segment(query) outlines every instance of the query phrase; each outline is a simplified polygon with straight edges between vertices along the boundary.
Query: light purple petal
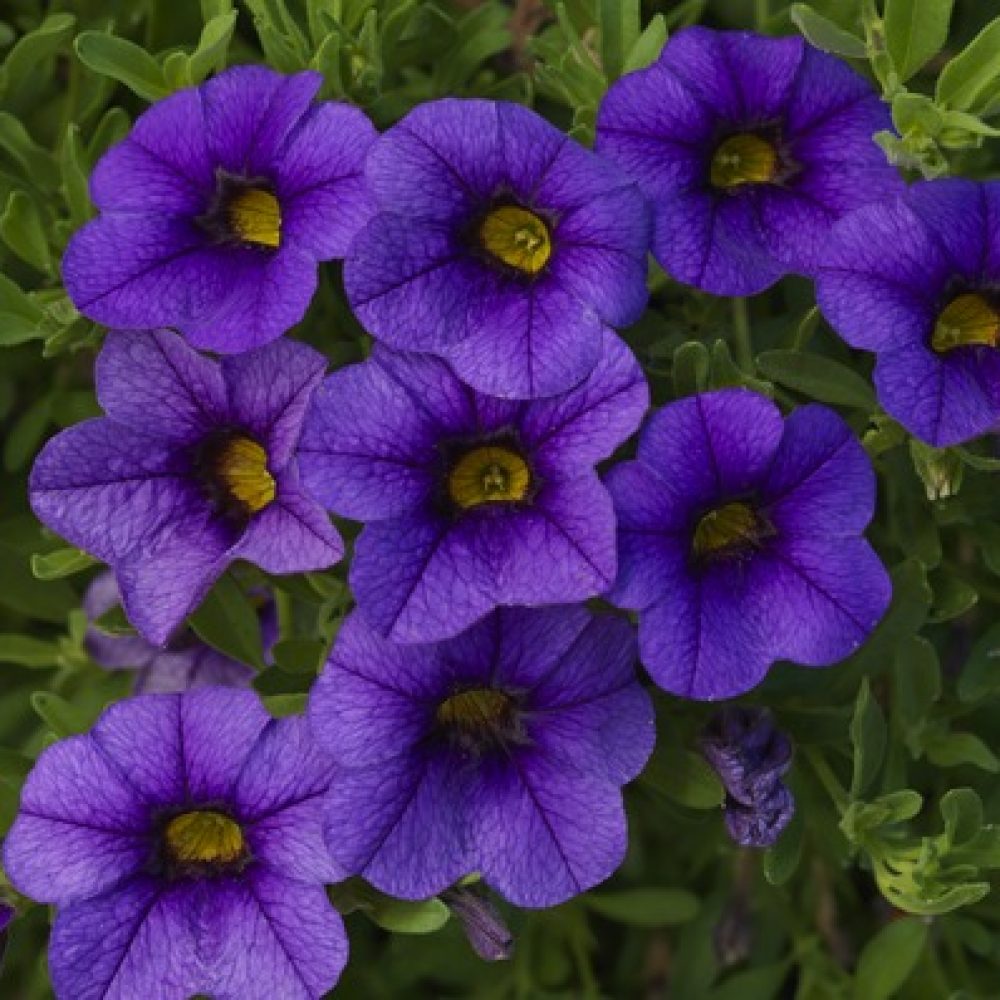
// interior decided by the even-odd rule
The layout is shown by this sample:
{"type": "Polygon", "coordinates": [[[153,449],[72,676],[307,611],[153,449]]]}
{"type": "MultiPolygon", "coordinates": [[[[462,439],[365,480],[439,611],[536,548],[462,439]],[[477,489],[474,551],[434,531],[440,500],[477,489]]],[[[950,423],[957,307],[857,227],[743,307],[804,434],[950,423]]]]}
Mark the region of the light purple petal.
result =
{"type": "Polygon", "coordinates": [[[403,899],[424,899],[441,891],[475,868],[475,859],[467,846],[466,813],[470,772],[463,762],[448,754],[415,752],[373,767],[355,770],[333,783],[326,801],[326,841],[334,861],[346,872],[359,874],[378,889],[403,899]]]}
{"type": "Polygon", "coordinates": [[[96,362],[95,377],[99,402],[109,417],[134,431],[145,432],[161,438],[194,441],[225,421],[228,409],[226,391],[218,365],[194,351],[176,334],[167,330],[149,331],[118,331],[109,332],[96,362]]]}
{"type": "Polygon", "coordinates": [[[267,451],[269,468],[282,469],[294,452],[309,403],[326,370],[327,359],[317,351],[300,342],[282,339],[255,350],[222,359],[221,370],[228,394],[232,417],[240,428],[251,432],[267,451]]]}

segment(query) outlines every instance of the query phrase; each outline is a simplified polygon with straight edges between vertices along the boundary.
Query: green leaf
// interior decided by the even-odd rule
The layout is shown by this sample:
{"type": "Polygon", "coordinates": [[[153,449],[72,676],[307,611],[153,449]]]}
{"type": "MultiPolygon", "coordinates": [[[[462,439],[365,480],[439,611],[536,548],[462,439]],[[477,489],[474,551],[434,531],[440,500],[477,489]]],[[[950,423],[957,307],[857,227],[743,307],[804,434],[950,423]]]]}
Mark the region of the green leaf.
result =
{"type": "Polygon", "coordinates": [[[259,620],[254,605],[230,574],[225,574],[215,585],[189,620],[193,629],[205,642],[236,660],[260,669],[264,668],[259,620]]]}
{"type": "Polygon", "coordinates": [[[969,658],[958,679],[957,692],[960,700],[965,704],[996,695],[1000,690],[1000,624],[996,624],[987,630],[975,644],[969,658]]]}
{"type": "Polygon", "coordinates": [[[60,153],[60,167],[63,187],[72,222],[77,226],[81,225],[92,216],[93,210],[88,191],[88,166],[86,150],[83,143],[80,127],[75,124],[69,124],[60,153]]]}
{"type": "Polygon", "coordinates": [[[682,805],[694,809],[714,809],[720,807],[724,798],[724,791],[718,776],[701,755],[666,743],[661,743],[642,774],[642,780],[655,790],[682,805]]]}
{"type": "Polygon", "coordinates": [[[91,719],[89,715],[58,695],[47,691],[35,691],[31,697],[31,704],[37,714],[49,727],[56,736],[62,738],[84,732],[90,727],[91,719]]]}
{"type": "Polygon", "coordinates": [[[933,646],[920,636],[911,635],[904,638],[897,648],[895,656],[895,693],[894,706],[903,729],[909,731],[922,729],[932,706],[941,695],[941,678],[937,654],[933,646]]]}
{"type": "Polygon", "coordinates": [[[450,911],[446,904],[437,897],[420,901],[410,901],[394,899],[379,892],[359,878],[353,878],[328,887],[328,895],[339,912],[345,915],[360,910],[379,926],[394,933],[413,934],[427,934],[439,930],[449,919],[450,911]]]}
{"type": "Polygon", "coordinates": [[[195,84],[200,83],[210,72],[221,67],[224,63],[237,19],[237,11],[232,11],[214,17],[205,24],[196,49],[189,58],[187,70],[191,82],[195,84]]]}
{"type": "Polygon", "coordinates": [[[949,790],[941,799],[940,808],[944,820],[945,836],[949,847],[963,845],[977,837],[983,826],[984,817],[982,801],[977,793],[968,787],[949,790]]]}
{"type": "Polygon", "coordinates": [[[306,708],[308,697],[307,693],[290,693],[264,696],[262,700],[269,713],[276,718],[282,718],[301,714],[306,708]]]}
{"type": "Polygon", "coordinates": [[[0,218],[0,235],[8,246],[22,259],[43,273],[51,273],[52,261],[44,224],[40,213],[36,204],[27,193],[21,190],[15,190],[10,193],[4,212],[0,218]]]}
{"type": "Polygon", "coordinates": [[[968,582],[943,572],[937,572],[932,577],[932,586],[934,593],[934,600],[929,618],[930,622],[940,623],[950,621],[964,614],[978,603],[979,595],[975,588],[968,582]]]}
{"type": "Polygon", "coordinates": [[[954,0],[886,0],[884,22],[885,40],[888,51],[901,82],[905,82],[941,50],[946,41],[954,0]]]}
{"type": "Polygon", "coordinates": [[[805,3],[794,3],[791,8],[791,19],[806,39],[817,48],[849,58],[867,59],[867,50],[864,40],[852,34],[818,13],[805,3]]]}
{"type": "Polygon", "coordinates": [[[146,50],[131,42],[106,33],[95,31],[85,31],[78,36],[74,44],[78,57],[90,70],[121,82],[141,98],[150,101],[159,100],[170,92],[163,71],[157,62],[146,50]]]}
{"type": "Polygon", "coordinates": [[[758,355],[756,359],[757,366],[768,378],[822,402],[853,407],[869,412],[876,408],[876,399],[869,383],[849,367],[836,361],[815,354],[786,350],[772,350],[758,355]]]}
{"type": "Polygon", "coordinates": [[[628,73],[644,68],[654,62],[660,54],[666,42],[668,34],[664,15],[658,13],[652,18],[627,54],[622,71],[628,73]]]}
{"type": "Polygon", "coordinates": [[[32,556],[31,563],[32,573],[40,580],[54,580],[75,574],[95,565],[96,560],[85,552],[73,547],[67,547],[43,554],[36,554],[32,556]]]}
{"type": "Polygon", "coordinates": [[[27,636],[15,634],[0,634],[0,662],[31,668],[48,668],[58,665],[59,648],[56,644],[27,636]]]}
{"type": "Polygon", "coordinates": [[[617,79],[622,73],[627,54],[631,52],[639,37],[640,29],[640,0],[598,0],[598,26],[600,34],[600,50],[605,77],[609,83],[617,79]]]}
{"type": "Polygon", "coordinates": [[[672,374],[675,397],[682,397],[702,392],[707,386],[711,361],[707,347],[700,341],[688,341],[677,348],[673,357],[672,374]]]}
{"type": "Polygon", "coordinates": [[[928,924],[921,920],[910,917],[894,921],[883,928],[866,944],[859,958],[854,984],[854,1000],[889,1000],[910,976],[917,964],[927,941],[928,924]]]}
{"type": "Polygon", "coordinates": [[[937,80],[936,99],[939,104],[958,110],[970,110],[975,107],[978,99],[1000,75],[1000,17],[988,24],[967,46],[947,63],[937,80]]]}
{"type": "Polygon", "coordinates": [[[784,960],[766,965],[743,970],[729,977],[708,995],[708,1000],[770,1000],[778,997],[782,986],[788,978],[790,960],[784,960]]]}
{"type": "Polygon", "coordinates": [[[58,182],[58,171],[49,151],[36,143],[20,120],[8,112],[0,112],[0,146],[18,166],[22,176],[34,186],[48,190],[54,188],[58,182]]]}
{"type": "Polygon", "coordinates": [[[802,810],[796,810],[791,820],[777,842],[764,853],[763,870],[765,877],[771,885],[780,886],[784,884],[791,878],[798,866],[802,854],[804,825],[802,810]]]}
{"type": "Polygon", "coordinates": [[[868,679],[864,678],[860,686],[850,727],[850,737],[854,752],[853,770],[850,791],[852,798],[860,798],[871,787],[881,768],[885,753],[887,737],[886,724],[881,708],[871,693],[868,679]]]}
{"type": "Polygon", "coordinates": [[[304,639],[288,639],[276,643],[273,650],[273,657],[276,664],[280,669],[288,673],[300,673],[315,674],[319,672],[328,644],[322,640],[304,639]]]}
{"type": "Polygon", "coordinates": [[[979,736],[968,732],[950,732],[925,740],[925,748],[928,759],[934,764],[940,767],[950,767],[970,764],[990,773],[1000,772],[1000,761],[979,736]]]}
{"type": "Polygon", "coordinates": [[[631,926],[652,928],[670,926],[688,922],[698,914],[699,900],[693,893],[682,889],[668,889],[646,888],[611,893],[587,894],[580,898],[591,910],[613,921],[631,926]]]}
{"type": "Polygon", "coordinates": [[[0,346],[13,346],[43,336],[40,327],[44,311],[9,278],[0,273],[0,346]]]}
{"type": "Polygon", "coordinates": [[[4,444],[3,460],[5,468],[9,471],[16,471],[24,467],[34,454],[49,424],[53,399],[52,395],[46,394],[33,401],[12,427],[4,444]]]}
{"type": "Polygon", "coordinates": [[[68,14],[53,14],[46,17],[37,29],[22,36],[9,52],[0,70],[0,91],[10,100],[17,91],[29,91],[33,83],[37,86],[38,75],[45,60],[57,53],[70,38],[76,23],[75,16],[68,14]]]}

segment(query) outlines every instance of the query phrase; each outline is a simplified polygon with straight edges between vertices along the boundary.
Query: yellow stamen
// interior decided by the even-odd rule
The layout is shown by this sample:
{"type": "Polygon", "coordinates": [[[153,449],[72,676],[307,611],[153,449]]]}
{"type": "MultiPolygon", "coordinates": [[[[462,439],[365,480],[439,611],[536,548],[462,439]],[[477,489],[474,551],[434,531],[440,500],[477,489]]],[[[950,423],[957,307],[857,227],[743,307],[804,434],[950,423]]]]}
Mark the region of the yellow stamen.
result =
{"type": "Polygon", "coordinates": [[[693,546],[695,555],[700,557],[709,556],[753,542],[758,538],[760,531],[760,521],[752,508],[745,504],[734,501],[704,515],[697,525],[694,533],[693,546]]]}
{"type": "Polygon", "coordinates": [[[996,347],[1000,338],[1000,313],[982,296],[975,293],[965,293],[956,297],[940,313],[932,335],[932,346],[935,351],[942,353],[961,346],[982,345],[996,347]]]}
{"type": "Polygon", "coordinates": [[[475,730],[501,722],[509,712],[511,707],[511,700],[509,696],[498,690],[486,688],[475,688],[458,693],[448,698],[439,705],[436,711],[436,719],[439,724],[475,730]]]}
{"type": "Polygon", "coordinates": [[[240,860],[244,854],[244,838],[240,826],[228,816],[212,810],[200,810],[178,815],[171,820],[165,830],[166,848],[171,858],[177,863],[210,863],[229,864],[240,860]]]}
{"type": "Polygon", "coordinates": [[[482,222],[479,234],[483,248],[493,256],[505,264],[528,275],[534,275],[541,271],[549,260],[552,248],[549,230],[544,221],[528,210],[512,205],[503,205],[492,210],[482,222]]]}
{"type": "Polygon", "coordinates": [[[771,143],[751,133],[741,133],[728,138],[719,145],[712,158],[710,176],[713,187],[725,189],[745,184],[770,182],[775,178],[779,166],[777,151],[771,143]]]}
{"type": "Polygon", "coordinates": [[[452,469],[448,477],[448,489],[452,500],[459,507],[465,509],[488,503],[501,502],[515,502],[525,499],[531,484],[530,470],[522,457],[511,449],[497,446],[484,446],[472,450],[462,456],[452,469]]]}
{"type": "Polygon", "coordinates": [[[267,467],[267,454],[262,446],[248,437],[237,436],[226,441],[220,450],[215,465],[215,472],[222,486],[230,496],[241,503],[249,513],[255,513],[265,508],[276,498],[276,484],[267,467]]]}
{"type": "Polygon", "coordinates": [[[273,194],[265,190],[251,187],[239,190],[231,199],[226,206],[228,221],[233,232],[245,242],[271,248],[279,248],[281,240],[281,214],[279,202],[273,194]]]}

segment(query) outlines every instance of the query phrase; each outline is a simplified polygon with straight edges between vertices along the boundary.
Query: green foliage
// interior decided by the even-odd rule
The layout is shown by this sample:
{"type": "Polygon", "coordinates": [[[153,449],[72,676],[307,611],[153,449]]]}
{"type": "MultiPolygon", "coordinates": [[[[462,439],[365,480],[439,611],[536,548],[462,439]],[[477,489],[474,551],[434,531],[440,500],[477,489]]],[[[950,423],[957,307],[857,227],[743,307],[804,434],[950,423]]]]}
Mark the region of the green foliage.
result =
{"type": "MultiPolygon", "coordinates": [[[[390,900],[357,878],[330,888],[331,899],[346,916],[353,956],[337,997],[618,997],[670,995],[690,1000],[937,1000],[1000,995],[1000,911],[994,894],[1000,862],[1000,624],[1000,461],[990,441],[937,450],[914,441],[877,407],[866,360],[846,348],[824,324],[807,282],[789,280],[750,301],[717,299],[682,288],[653,266],[651,310],[624,335],[645,366],[656,403],[729,384],[764,391],[784,407],[817,400],[839,409],[863,441],[878,474],[879,508],[869,537],[893,572],[893,606],[866,646],[827,672],[779,666],[747,702],[768,705],[797,745],[789,779],[800,809],[775,846],[764,852],[739,851],[724,835],[721,782],[698,751],[698,735],[713,709],[655,693],[660,744],[642,776],[627,789],[631,853],[612,881],[552,911],[504,911],[517,943],[512,961],[488,966],[473,956],[444,900],[390,900]]],[[[265,62],[287,73],[310,67],[323,73],[323,97],[357,103],[384,129],[420,102],[444,96],[481,96],[527,102],[586,144],[593,138],[598,106],[610,82],[655,60],[667,36],[693,22],[801,35],[872,76],[891,109],[894,126],[877,140],[908,177],[993,177],[1000,169],[1000,19],[984,0],[815,0],[811,4],[753,0],[551,0],[513,5],[496,0],[205,0],[199,3],[13,0],[0,11],[0,559],[0,830],[11,822],[27,769],[52,739],[86,730],[107,704],[129,694],[129,672],[100,670],[87,655],[80,595],[97,570],[91,558],[43,532],[27,507],[26,484],[32,460],[51,433],[96,413],[91,366],[104,331],[77,313],[62,289],[58,264],[71,233],[94,214],[86,184],[96,162],[152,101],[235,63],[265,62]]],[[[238,569],[215,586],[189,622],[202,640],[257,670],[254,684],[273,715],[297,714],[352,601],[343,565],[325,573],[273,579],[238,569]],[[263,585],[276,592],[281,636],[267,659],[262,651],[256,594],[263,585]]],[[[20,900],[1,981],[0,996],[47,1000],[52,994],[41,955],[48,928],[47,910],[20,900]]],[[[337,267],[329,266],[307,319],[296,332],[341,365],[365,356],[369,343],[346,308],[337,267]]],[[[118,608],[97,624],[111,635],[132,631],[118,608]]]]}

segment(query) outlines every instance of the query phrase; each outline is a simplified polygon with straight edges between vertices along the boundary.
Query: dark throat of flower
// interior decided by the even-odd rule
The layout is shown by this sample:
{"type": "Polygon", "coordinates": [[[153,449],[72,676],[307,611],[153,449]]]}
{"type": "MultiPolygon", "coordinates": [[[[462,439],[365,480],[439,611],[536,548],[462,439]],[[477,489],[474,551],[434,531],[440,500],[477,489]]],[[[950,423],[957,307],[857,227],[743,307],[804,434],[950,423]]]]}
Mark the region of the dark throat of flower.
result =
{"type": "Polygon", "coordinates": [[[447,500],[452,509],[463,511],[487,505],[506,505],[528,502],[533,490],[533,476],[527,460],[513,442],[497,441],[463,448],[447,462],[445,475],[447,500]]]}
{"type": "Polygon", "coordinates": [[[269,183],[263,180],[246,180],[220,173],[216,198],[210,210],[198,220],[217,242],[232,243],[268,251],[279,250],[282,240],[282,216],[280,203],[269,183]]]}
{"type": "Polygon", "coordinates": [[[721,561],[740,560],[759,550],[767,539],[777,534],[769,521],[749,503],[737,501],[725,504],[709,511],[699,518],[695,526],[692,543],[692,555],[696,563],[704,564],[721,561]]]}
{"type": "Polygon", "coordinates": [[[196,459],[198,475],[211,501],[219,512],[237,519],[245,520],[270,505],[276,497],[276,483],[268,467],[268,456],[263,446],[252,437],[239,431],[227,431],[204,442],[196,459]]]}
{"type": "Polygon", "coordinates": [[[944,353],[961,347],[982,346],[997,347],[1000,340],[1000,311],[990,297],[978,292],[965,292],[952,298],[939,314],[931,336],[931,347],[938,353],[944,353]]]}
{"type": "Polygon", "coordinates": [[[775,182],[783,170],[776,139],[752,132],[741,132],[724,139],[715,149],[710,164],[710,180],[713,187],[725,191],[748,185],[766,184],[775,182]]]}
{"type": "Polygon", "coordinates": [[[230,874],[241,871],[249,861],[249,853],[242,828],[231,816],[213,807],[182,812],[167,819],[163,824],[161,838],[161,862],[170,877],[183,877],[230,874]]]}
{"type": "Polygon", "coordinates": [[[435,711],[435,726],[438,734],[465,753],[480,755],[490,750],[501,749],[524,741],[524,732],[517,699],[514,695],[496,688],[481,686],[458,690],[440,702],[435,711]]]}
{"type": "Polygon", "coordinates": [[[473,238],[488,260],[523,278],[534,278],[545,268],[551,256],[553,247],[550,228],[546,221],[532,211],[514,204],[500,204],[490,209],[479,222],[473,238]]]}

